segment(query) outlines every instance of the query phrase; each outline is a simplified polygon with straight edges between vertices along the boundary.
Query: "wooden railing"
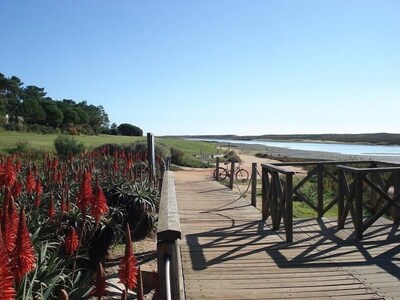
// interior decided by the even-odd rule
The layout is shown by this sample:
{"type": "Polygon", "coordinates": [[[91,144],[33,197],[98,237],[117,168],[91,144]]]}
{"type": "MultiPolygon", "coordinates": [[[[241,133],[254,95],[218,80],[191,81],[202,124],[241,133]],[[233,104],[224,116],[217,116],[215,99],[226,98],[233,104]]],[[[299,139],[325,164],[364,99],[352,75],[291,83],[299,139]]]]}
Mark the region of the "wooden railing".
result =
{"type": "Polygon", "coordinates": [[[165,171],[162,186],[158,221],[157,236],[157,256],[159,279],[160,299],[184,299],[183,279],[179,243],[180,238],[181,240],[181,232],[176,198],[173,172],[169,171],[165,171]]]}
{"type": "Polygon", "coordinates": [[[398,199],[388,196],[390,185],[395,185],[395,196],[400,189],[396,187],[395,180],[398,175],[392,174],[385,182],[382,172],[396,172],[400,165],[373,161],[319,161],[317,162],[303,162],[268,164],[262,165],[262,215],[264,220],[271,216],[273,230],[278,230],[283,222],[287,242],[292,241],[293,223],[293,206],[292,202],[294,197],[311,207],[317,214],[318,219],[323,217],[325,213],[337,204],[339,225],[344,226],[344,221],[349,211],[354,221],[357,237],[362,238],[362,232],[391,207],[399,210],[398,199]],[[378,194],[381,201],[387,202],[369,221],[361,222],[363,218],[361,203],[375,203],[378,194]],[[373,189],[371,199],[366,200],[364,194],[362,200],[352,201],[361,197],[359,192],[355,195],[356,188],[363,189],[359,178],[357,182],[351,179],[358,174],[370,174],[374,174],[372,179],[361,175],[362,181],[373,189]],[[311,196],[301,191],[307,185],[312,185],[315,193],[311,196]],[[303,174],[295,177],[296,172],[291,170],[301,168],[303,174]],[[358,205],[357,209],[354,205],[358,205]]]}
{"type": "Polygon", "coordinates": [[[400,220],[400,167],[385,167],[357,168],[341,165],[337,166],[339,174],[339,183],[338,224],[339,228],[344,228],[346,218],[350,215],[354,225],[356,238],[362,239],[364,231],[368,228],[380,217],[386,213],[390,214],[394,222],[399,224],[400,220]],[[363,215],[366,211],[366,216],[363,215]]]}
{"type": "Polygon", "coordinates": [[[278,230],[283,219],[286,236],[286,241],[292,242],[293,236],[293,214],[292,201],[293,191],[292,180],[294,173],[281,167],[270,164],[262,165],[262,215],[264,220],[271,216],[273,229],[278,230]]]}

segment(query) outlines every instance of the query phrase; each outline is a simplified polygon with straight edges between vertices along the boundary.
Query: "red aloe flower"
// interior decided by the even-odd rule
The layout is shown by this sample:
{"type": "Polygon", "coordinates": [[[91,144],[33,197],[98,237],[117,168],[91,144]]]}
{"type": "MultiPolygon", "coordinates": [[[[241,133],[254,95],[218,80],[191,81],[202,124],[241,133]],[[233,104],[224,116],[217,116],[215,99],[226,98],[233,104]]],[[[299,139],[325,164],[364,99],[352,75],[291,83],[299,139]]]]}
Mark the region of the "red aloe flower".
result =
{"type": "Polygon", "coordinates": [[[38,177],[36,184],[35,191],[37,196],[38,194],[39,196],[42,195],[43,191],[43,189],[40,177],[38,177]]]}
{"type": "Polygon", "coordinates": [[[69,190],[67,190],[66,203],[66,212],[69,213],[71,208],[71,207],[70,203],[71,205],[70,199],[69,190]]]}
{"type": "Polygon", "coordinates": [[[58,170],[56,169],[54,169],[53,172],[52,182],[55,183],[57,183],[57,177],[58,179],[57,173],[58,175],[58,170]]]}
{"type": "Polygon", "coordinates": [[[65,192],[63,189],[61,197],[61,204],[60,206],[62,216],[66,210],[65,196],[65,192]]]}
{"type": "Polygon", "coordinates": [[[34,192],[36,187],[36,184],[33,173],[29,167],[27,174],[26,183],[26,190],[28,194],[30,194],[34,192]]]}
{"type": "Polygon", "coordinates": [[[19,283],[23,276],[31,271],[35,269],[36,259],[34,249],[32,243],[30,239],[30,234],[27,227],[24,209],[21,207],[20,213],[17,234],[15,248],[10,255],[12,267],[14,271],[14,276],[17,283],[19,283]]]}
{"type": "Polygon", "coordinates": [[[127,164],[127,168],[130,169],[133,165],[132,159],[132,155],[129,155],[128,157],[127,164]]]}
{"type": "Polygon", "coordinates": [[[14,280],[10,264],[9,259],[6,252],[5,247],[3,240],[1,230],[0,233],[0,299],[5,300],[11,300],[15,299],[16,295],[16,292],[14,288],[14,280]]]}
{"type": "Polygon", "coordinates": [[[92,198],[93,196],[91,182],[91,174],[87,171],[86,170],[83,174],[82,179],[81,188],[77,198],[77,202],[76,204],[81,211],[83,215],[84,216],[85,216],[87,207],[91,204],[92,198]]]}
{"type": "Polygon", "coordinates": [[[118,163],[117,158],[115,158],[113,164],[113,169],[115,173],[119,171],[119,167],[118,163]]]}
{"type": "Polygon", "coordinates": [[[18,219],[18,215],[16,206],[12,197],[7,196],[3,203],[3,216],[2,220],[1,227],[3,234],[3,240],[5,248],[8,254],[12,252],[15,246],[17,235],[18,219]]]}
{"type": "Polygon", "coordinates": [[[79,245],[79,238],[75,228],[71,227],[68,233],[65,238],[65,250],[66,254],[72,254],[78,249],[79,245]]]}
{"type": "Polygon", "coordinates": [[[17,173],[19,173],[21,169],[22,165],[21,161],[19,160],[17,160],[15,167],[16,174],[17,173]]]}
{"type": "Polygon", "coordinates": [[[120,282],[124,284],[126,290],[132,290],[136,287],[138,271],[137,266],[137,261],[135,255],[134,256],[129,224],[127,224],[126,233],[126,237],[125,254],[120,263],[119,276],[120,282]]]}
{"type": "Polygon", "coordinates": [[[107,200],[101,187],[97,179],[96,184],[94,198],[92,203],[91,210],[91,214],[95,219],[96,224],[98,224],[100,217],[108,212],[109,208],[107,204],[107,200]]]}
{"type": "Polygon", "coordinates": [[[60,184],[61,184],[63,180],[62,173],[60,170],[57,175],[57,181],[56,182],[60,184]]]}
{"type": "Polygon", "coordinates": [[[52,164],[53,168],[56,169],[57,168],[59,164],[59,160],[56,158],[55,158],[52,164]]]}
{"type": "Polygon", "coordinates": [[[104,269],[101,263],[99,262],[97,269],[96,279],[95,281],[94,288],[91,293],[91,296],[98,297],[98,299],[101,299],[101,296],[103,296],[107,295],[108,291],[107,290],[108,285],[105,278],[105,274],[104,269]]]}
{"type": "Polygon", "coordinates": [[[0,175],[0,187],[6,187],[11,188],[14,184],[16,180],[16,171],[11,159],[12,158],[8,158],[8,159],[2,170],[2,172],[0,175]]]}
{"type": "Polygon", "coordinates": [[[50,201],[48,211],[48,217],[51,219],[53,219],[55,215],[54,198],[53,194],[51,194],[50,199],[50,201]]]}
{"type": "Polygon", "coordinates": [[[20,182],[18,181],[16,181],[13,186],[12,189],[12,195],[14,198],[18,198],[18,197],[22,192],[22,186],[20,182]]]}

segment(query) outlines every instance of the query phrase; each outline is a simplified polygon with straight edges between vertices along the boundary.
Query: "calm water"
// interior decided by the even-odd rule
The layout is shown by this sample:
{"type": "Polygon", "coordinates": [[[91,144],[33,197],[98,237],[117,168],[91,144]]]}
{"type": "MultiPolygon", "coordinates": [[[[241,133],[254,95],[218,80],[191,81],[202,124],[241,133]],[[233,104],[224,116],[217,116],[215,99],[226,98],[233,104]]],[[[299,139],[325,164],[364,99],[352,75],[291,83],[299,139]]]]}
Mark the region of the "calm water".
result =
{"type": "Polygon", "coordinates": [[[219,142],[223,144],[230,143],[255,144],[274,147],[278,147],[292,149],[312,151],[320,151],[344,154],[351,155],[366,155],[389,156],[400,156],[400,145],[393,146],[375,145],[353,144],[338,143],[308,142],[300,142],[278,141],[264,141],[254,140],[250,141],[234,140],[220,140],[214,139],[207,141],[212,141],[219,142]]]}

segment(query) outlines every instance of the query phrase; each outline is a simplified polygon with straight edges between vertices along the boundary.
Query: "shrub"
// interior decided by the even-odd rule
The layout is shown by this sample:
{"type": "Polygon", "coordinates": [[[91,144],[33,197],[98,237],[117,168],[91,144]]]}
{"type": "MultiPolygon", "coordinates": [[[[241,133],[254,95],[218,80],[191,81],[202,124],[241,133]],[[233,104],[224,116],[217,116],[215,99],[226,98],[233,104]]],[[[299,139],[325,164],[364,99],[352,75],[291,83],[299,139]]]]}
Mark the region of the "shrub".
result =
{"type": "Polygon", "coordinates": [[[240,163],[241,161],[240,157],[233,151],[229,151],[224,157],[225,157],[227,161],[231,162],[240,163]]]}
{"type": "Polygon", "coordinates": [[[177,149],[173,148],[171,148],[171,163],[175,164],[176,165],[182,165],[182,164],[184,160],[184,153],[181,151],[177,149]]]}
{"type": "Polygon", "coordinates": [[[208,164],[199,160],[196,157],[190,156],[179,150],[174,148],[171,148],[171,163],[175,164],[175,165],[188,167],[199,168],[207,168],[208,164]]]}
{"type": "Polygon", "coordinates": [[[79,133],[76,127],[72,126],[68,128],[68,134],[71,135],[78,135],[79,133]]]}
{"type": "MultiPolygon", "coordinates": [[[[170,148],[166,145],[165,144],[156,142],[155,147],[155,152],[156,156],[160,156],[161,158],[165,160],[167,158],[171,156],[171,152],[170,148]]],[[[145,141],[137,141],[126,147],[130,150],[127,150],[134,153],[147,153],[147,142],[145,141]]]]}
{"type": "Polygon", "coordinates": [[[69,157],[67,156],[74,156],[78,154],[82,153],[85,148],[83,143],[79,143],[72,137],[71,137],[64,135],[59,135],[54,142],[54,146],[57,153],[60,158],[65,159],[69,157]]]}
{"type": "Polygon", "coordinates": [[[165,160],[166,158],[171,157],[171,151],[170,147],[162,143],[156,142],[155,149],[156,154],[160,156],[165,160]]]}
{"type": "Polygon", "coordinates": [[[143,132],[140,128],[133,125],[127,123],[123,123],[118,126],[118,131],[121,135],[130,136],[143,136],[143,132]]]}
{"type": "Polygon", "coordinates": [[[82,134],[89,135],[95,135],[96,133],[92,127],[88,124],[85,124],[78,127],[78,132],[82,134]]]}
{"type": "Polygon", "coordinates": [[[23,140],[15,142],[14,147],[15,148],[12,148],[10,152],[12,153],[25,154],[27,151],[28,146],[28,142],[26,140],[23,140]]]}
{"type": "Polygon", "coordinates": [[[4,126],[5,129],[9,131],[23,131],[25,130],[25,126],[23,124],[17,123],[9,123],[4,126]]]}

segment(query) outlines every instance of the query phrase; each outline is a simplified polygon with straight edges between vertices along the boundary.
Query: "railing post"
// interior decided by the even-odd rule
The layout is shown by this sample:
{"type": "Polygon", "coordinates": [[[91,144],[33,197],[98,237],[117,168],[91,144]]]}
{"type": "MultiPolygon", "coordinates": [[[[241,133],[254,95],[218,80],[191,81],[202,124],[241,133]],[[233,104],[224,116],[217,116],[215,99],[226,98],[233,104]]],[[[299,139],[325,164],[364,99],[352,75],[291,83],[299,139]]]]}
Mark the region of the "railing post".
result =
{"type": "Polygon", "coordinates": [[[286,173],[286,190],[285,188],[286,194],[285,196],[286,200],[286,229],[285,227],[286,235],[286,241],[288,242],[292,242],[293,240],[293,189],[293,185],[292,181],[293,179],[293,175],[292,173],[288,173],[287,175],[286,173]]]}
{"type": "Polygon", "coordinates": [[[167,281],[166,270],[165,261],[166,253],[168,253],[167,245],[169,244],[158,241],[160,242],[157,242],[157,267],[159,276],[158,280],[159,279],[158,283],[159,287],[160,297],[166,299],[167,297],[168,291],[166,291],[170,288],[167,286],[167,281]]]}
{"type": "Polygon", "coordinates": [[[324,202],[323,204],[324,196],[324,180],[323,176],[324,166],[321,164],[320,163],[317,167],[317,212],[318,218],[322,218],[323,216],[324,202]]]}
{"type": "Polygon", "coordinates": [[[149,182],[154,184],[155,176],[156,178],[155,158],[155,150],[154,135],[151,133],[147,133],[147,153],[149,174],[149,182]]]}
{"type": "Polygon", "coordinates": [[[262,167],[262,220],[266,220],[268,218],[269,214],[268,194],[270,187],[269,177],[268,172],[266,168],[262,167]]]}
{"type": "Polygon", "coordinates": [[[252,171],[251,178],[252,182],[251,195],[251,202],[252,206],[257,207],[257,170],[257,163],[252,163],[252,171]]]}
{"type": "MultiPolygon", "coordinates": [[[[398,171],[394,173],[394,189],[393,198],[397,197],[399,195],[400,191],[400,172],[398,171]]],[[[396,207],[392,206],[391,210],[391,214],[394,224],[400,224],[400,209],[399,211],[396,207]]]]}
{"type": "MultiPolygon", "coordinates": [[[[370,206],[373,213],[375,213],[378,211],[379,207],[380,200],[380,196],[375,189],[371,189],[370,206]]],[[[379,173],[375,172],[372,172],[370,176],[371,181],[381,188],[384,188],[379,180],[379,173]]],[[[371,166],[371,168],[376,168],[376,163],[375,166],[371,166]]]]}
{"type": "Polygon", "coordinates": [[[361,240],[362,238],[363,240],[363,196],[362,192],[363,178],[363,174],[359,173],[355,173],[355,195],[354,199],[355,211],[355,224],[356,238],[361,240]]]}
{"type": "Polygon", "coordinates": [[[344,221],[343,223],[342,218],[344,211],[344,203],[345,191],[344,193],[345,185],[346,182],[344,170],[339,169],[338,172],[339,183],[338,186],[338,227],[339,229],[343,229],[344,227],[344,221]]]}
{"type": "Polygon", "coordinates": [[[216,167],[215,171],[216,169],[215,175],[216,173],[215,178],[216,179],[214,180],[219,181],[219,170],[218,172],[220,162],[220,158],[218,157],[216,157],[216,167]]]}
{"type": "Polygon", "coordinates": [[[276,171],[272,171],[271,186],[272,189],[271,194],[271,200],[270,204],[271,216],[273,230],[279,230],[280,224],[280,216],[281,218],[279,211],[279,203],[280,197],[279,199],[280,180],[279,173],[276,171]]]}
{"type": "Polygon", "coordinates": [[[230,174],[229,181],[229,188],[232,189],[233,189],[234,176],[235,168],[235,162],[231,162],[230,174]]]}

